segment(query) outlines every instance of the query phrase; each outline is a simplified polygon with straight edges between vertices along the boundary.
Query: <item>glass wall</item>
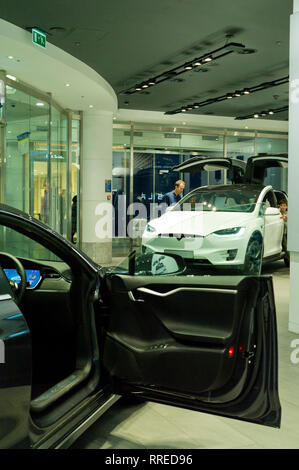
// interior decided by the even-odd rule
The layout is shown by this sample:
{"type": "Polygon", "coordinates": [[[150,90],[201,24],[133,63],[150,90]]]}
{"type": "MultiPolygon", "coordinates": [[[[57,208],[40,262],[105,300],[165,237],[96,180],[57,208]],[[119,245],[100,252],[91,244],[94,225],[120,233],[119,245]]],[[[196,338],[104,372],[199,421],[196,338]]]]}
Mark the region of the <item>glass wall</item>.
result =
{"type": "Polygon", "coordinates": [[[72,119],[72,135],[71,158],[71,238],[73,242],[79,244],[80,242],[80,176],[80,153],[81,147],[80,124],[80,116],[76,116],[78,117],[72,119]]]}
{"type": "MultiPolygon", "coordinates": [[[[77,220],[78,212],[76,208],[74,224],[70,223],[71,206],[73,197],[78,193],[80,168],[80,119],[74,119],[70,127],[69,123],[72,119],[72,114],[61,109],[50,97],[11,80],[7,80],[5,90],[5,109],[4,120],[6,124],[6,130],[4,154],[0,161],[1,177],[1,201],[28,213],[45,223],[64,236],[71,239],[74,234],[71,227],[75,226],[76,230],[75,242],[78,238],[77,229],[77,220]],[[69,128],[72,129],[72,136],[69,136],[69,128]]],[[[1,137],[1,144],[5,141],[1,137]]],[[[4,131],[0,126],[0,132],[4,131]]]]}
{"type": "MultiPolygon", "coordinates": [[[[119,218],[116,212],[115,235],[113,242],[113,256],[124,255],[131,245],[123,241],[129,236],[123,222],[129,223],[128,208],[130,203],[142,202],[147,209],[146,214],[147,220],[151,219],[150,204],[154,202],[160,203],[165,193],[173,189],[175,181],[182,178],[185,183],[184,194],[200,186],[231,183],[227,171],[214,170],[195,173],[187,173],[171,172],[172,168],[182,162],[197,155],[221,158],[231,157],[246,161],[251,156],[261,152],[274,153],[287,152],[287,134],[259,134],[254,132],[235,130],[171,128],[167,126],[136,125],[132,128],[127,124],[115,124],[113,132],[113,171],[112,186],[115,208],[119,207],[116,202],[120,195],[126,195],[122,201],[124,205],[121,232],[119,232],[119,218]],[[133,136],[133,141],[131,149],[131,132],[133,136]],[[124,251],[119,248],[122,244],[124,251]],[[130,193],[130,185],[132,181],[132,187],[130,193]],[[130,165],[132,154],[132,165],[130,165]]],[[[271,184],[276,189],[281,189],[287,191],[287,170],[275,168],[268,171],[266,184],[271,184]]],[[[136,217],[144,218],[140,214],[136,217]]]]}
{"type": "Polygon", "coordinates": [[[67,182],[68,166],[68,124],[67,115],[52,106],[51,121],[50,150],[49,167],[49,180],[50,212],[50,223],[51,227],[64,236],[67,237],[68,213],[67,182]]]}

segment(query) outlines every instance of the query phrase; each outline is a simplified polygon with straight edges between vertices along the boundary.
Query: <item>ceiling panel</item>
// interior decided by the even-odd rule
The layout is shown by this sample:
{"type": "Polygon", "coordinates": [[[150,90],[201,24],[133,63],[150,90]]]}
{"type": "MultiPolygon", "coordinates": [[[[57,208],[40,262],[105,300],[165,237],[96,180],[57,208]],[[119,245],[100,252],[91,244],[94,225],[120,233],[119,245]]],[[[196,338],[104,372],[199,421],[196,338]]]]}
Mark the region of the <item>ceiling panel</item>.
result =
{"type": "MultiPolygon", "coordinates": [[[[148,2],[138,0],[85,0],[52,0],[46,3],[35,0],[16,0],[12,2],[1,2],[0,17],[23,28],[38,27],[47,32],[47,40],[88,64],[109,82],[118,94],[119,108],[153,110],[165,112],[193,102],[218,96],[242,88],[288,76],[289,39],[289,22],[293,0],[152,0],[148,2]],[[241,43],[253,53],[243,54],[235,52],[216,61],[149,88],[144,92],[127,95],[120,92],[143,81],[222,46],[229,42],[241,43]]],[[[281,86],[212,105],[191,112],[203,114],[207,113],[231,116],[247,114],[267,108],[276,108],[288,105],[288,85],[281,86]]],[[[272,119],[287,119],[288,112],[284,112],[270,117],[272,119]]]]}

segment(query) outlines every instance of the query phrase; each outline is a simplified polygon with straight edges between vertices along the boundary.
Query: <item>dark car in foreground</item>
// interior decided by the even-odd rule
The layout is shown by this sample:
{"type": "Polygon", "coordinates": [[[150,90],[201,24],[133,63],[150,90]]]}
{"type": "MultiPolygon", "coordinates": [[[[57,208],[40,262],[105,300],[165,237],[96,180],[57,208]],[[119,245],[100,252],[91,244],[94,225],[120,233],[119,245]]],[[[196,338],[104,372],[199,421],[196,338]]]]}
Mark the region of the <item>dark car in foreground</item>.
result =
{"type": "Polygon", "coordinates": [[[0,448],[66,448],[122,396],[130,396],[279,428],[281,411],[278,393],[276,316],[271,276],[211,276],[187,274],[183,258],[173,254],[132,252],[125,263],[114,269],[106,269],[97,265],[71,243],[31,216],[0,204],[0,340],[2,355],[0,359],[0,448]]]}

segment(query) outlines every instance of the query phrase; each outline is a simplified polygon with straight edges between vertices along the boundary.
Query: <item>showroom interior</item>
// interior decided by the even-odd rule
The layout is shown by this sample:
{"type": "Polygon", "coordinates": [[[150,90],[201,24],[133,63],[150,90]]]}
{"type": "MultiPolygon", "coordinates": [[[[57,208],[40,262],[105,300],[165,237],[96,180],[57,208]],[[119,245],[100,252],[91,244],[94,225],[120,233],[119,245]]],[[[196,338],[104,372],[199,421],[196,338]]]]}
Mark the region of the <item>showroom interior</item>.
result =
{"type": "Polygon", "coordinates": [[[289,169],[277,167],[268,169],[264,183],[288,195],[288,249],[290,253],[290,266],[285,266],[283,258],[264,265],[260,274],[273,277],[278,333],[279,394],[282,407],[282,422],[280,430],[152,402],[125,404],[120,401],[73,443],[76,449],[270,449],[299,447],[299,361],[294,360],[294,350],[299,344],[299,254],[298,189],[299,167],[297,149],[299,144],[298,121],[299,45],[299,0],[231,0],[227,1],[157,0],[147,3],[134,0],[111,2],[91,0],[88,9],[78,0],[74,2],[54,0],[48,6],[33,0],[15,2],[18,6],[6,4],[0,6],[0,202],[26,212],[60,234],[102,266],[107,267],[120,263],[132,250],[140,245],[142,231],[148,220],[135,219],[136,238],[131,238],[125,229],[132,216],[127,210],[132,203],[159,203],[178,179],[185,182],[185,194],[201,186],[231,184],[230,174],[225,168],[195,173],[172,171],[173,167],[199,156],[221,159],[233,158],[246,163],[251,156],[262,154],[288,154],[289,169]],[[99,203],[113,208],[113,230],[107,238],[98,236],[95,227],[100,219],[99,203]],[[33,27],[46,34],[47,46],[43,48],[32,43],[33,27]],[[124,205],[125,217],[119,219],[120,199],[124,205]]]}

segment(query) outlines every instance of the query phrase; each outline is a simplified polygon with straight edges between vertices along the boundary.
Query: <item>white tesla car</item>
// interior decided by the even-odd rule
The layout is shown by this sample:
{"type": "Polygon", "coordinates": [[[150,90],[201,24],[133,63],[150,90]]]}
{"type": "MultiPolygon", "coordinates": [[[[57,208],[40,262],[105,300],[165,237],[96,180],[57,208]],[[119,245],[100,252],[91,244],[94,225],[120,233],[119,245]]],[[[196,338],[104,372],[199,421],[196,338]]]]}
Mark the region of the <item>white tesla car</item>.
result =
{"type": "Polygon", "coordinates": [[[259,155],[248,160],[247,166],[238,160],[229,159],[225,160],[196,157],[175,168],[176,171],[198,171],[204,169],[212,169],[228,168],[234,184],[200,187],[190,192],[178,203],[170,208],[160,217],[149,222],[146,227],[142,237],[142,244],[145,250],[178,254],[187,259],[202,265],[212,265],[216,267],[231,266],[243,266],[246,273],[257,272],[262,260],[269,261],[286,256],[283,245],[284,223],[278,205],[277,196],[281,197],[282,193],[278,191],[275,193],[271,186],[265,186],[260,183],[264,180],[265,170],[271,166],[283,166],[287,161],[287,156],[270,156],[259,155]],[[249,182],[235,184],[241,180],[249,182]]]}

